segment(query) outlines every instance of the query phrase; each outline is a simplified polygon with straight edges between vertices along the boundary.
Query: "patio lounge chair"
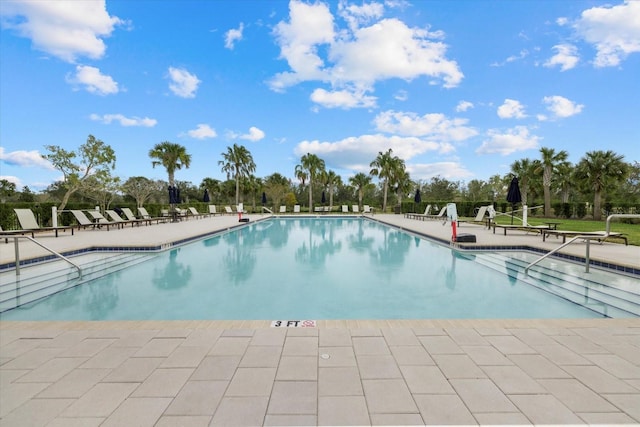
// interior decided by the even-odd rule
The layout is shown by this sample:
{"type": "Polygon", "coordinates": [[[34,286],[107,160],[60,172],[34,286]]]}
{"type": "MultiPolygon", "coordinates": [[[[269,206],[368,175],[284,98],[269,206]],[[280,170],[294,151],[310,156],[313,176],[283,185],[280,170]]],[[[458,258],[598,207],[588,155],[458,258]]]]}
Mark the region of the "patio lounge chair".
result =
{"type": "Polygon", "coordinates": [[[301,209],[300,205],[294,205],[294,213],[299,213],[301,212],[300,208],[301,209]]]}
{"type": "Polygon", "coordinates": [[[208,206],[209,210],[209,215],[222,215],[222,214],[217,212],[216,205],[210,205],[208,206]]]}
{"type": "MultiPolygon", "coordinates": [[[[78,229],[90,227],[95,228],[100,225],[95,221],[93,221],[87,217],[85,213],[81,210],[70,210],[76,220],[78,229]]],[[[107,221],[106,226],[108,232],[110,225],[107,221]]]]}
{"type": "Polygon", "coordinates": [[[224,207],[225,209],[225,213],[228,214],[233,215],[234,213],[230,206],[226,206],[224,207]]]}
{"type": "Polygon", "coordinates": [[[370,213],[368,214],[373,214],[373,208],[372,208],[368,205],[363,205],[363,214],[370,213]]]}
{"type": "Polygon", "coordinates": [[[346,205],[342,205],[341,208],[342,209],[342,213],[349,213],[348,206],[346,205]]]}
{"type": "Polygon", "coordinates": [[[527,232],[531,232],[540,233],[546,230],[551,230],[550,226],[546,225],[539,225],[535,226],[531,225],[515,224],[500,224],[492,223],[493,231],[494,235],[497,228],[503,229],[503,233],[506,237],[508,229],[515,230],[519,230],[527,232]]]}
{"type": "Polygon", "coordinates": [[[425,210],[423,214],[415,213],[406,213],[405,216],[406,218],[415,219],[419,219],[423,220],[428,216],[430,215],[431,208],[431,204],[430,204],[425,207],[425,210]]]}
{"type": "Polygon", "coordinates": [[[166,217],[153,217],[147,212],[146,208],[142,207],[137,207],[140,217],[148,221],[156,221],[157,223],[162,222],[166,222],[168,218],[166,217]]]}
{"type": "Polygon", "coordinates": [[[427,219],[431,219],[435,220],[444,218],[447,208],[446,206],[444,207],[443,207],[437,215],[425,215],[426,220],[427,219]]]}
{"type": "Polygon", "coordinates": [[[187,215],[196,216],[194,217],[201,218],[207,215],[199,212],[193,207],[188,207],[188,210],[187,215]]]}
{"type": "Polygon", "coordinates": [[[587,238],[594,238],[600,243],[601,243],[608,239],[622,239],[627,247],[628,243],[628,238],[622,233],[601,231],[585,232],[581,231],[559,230],[548,228],[542,229],[541,228],[541,232],[544,242],[547,235],[562,236],[564,244],[567,237],[585,236],[587,238]]]}
{"type": "Polygon", "coordinates": [[[40,227],[32,210],[30,209],[20,209],[16,208],[14,210],[21,228],[20,232],[13,230],[5,231],[2,233],[15,234],[25,234],[30,233],[33,239],[36,232],[47,232],[54,231],[56,237],[58,237],[58,231],[70,229],[73,236],[73,227],[68,226],[56,227],[40,227]]]}
{"type": "Polygon", "coordinates": [[[478,222],[482,223],[485,222],[485,218],[488,212],[488,209],[490,205],[485,205],[487,206],[480,206],[478,209],[476,216],[472,219],[462,219],[458,218],[457,222],[458,227],[462,222],[471,222],[473,223],[478,222]]]}
{"type": "Polygon", "coordinates": [[[280,205],[279,213],[286,213],[286,205],[282,205],[281,207],[280,205]]]}
{"type": "Polygon", "coordinates": [[[354,204],[353,206],[352,204],[352,209],[353,213],[359,213],[359,205],[354,204]]]}
{"type": "Polygon", "coordinates": [[[134,225],[138,225],[142,222],[146,222],[146,220],[142,220],[136,219],[131,220],[122,218],[115,210],[111,210],[107,209],[108,210],[105,210],[106,215],[110,218],[112,223],[117,223],[123,225],[129,224],[134,225]]]}
{"type": "Polygon", "coordinates": [[[124,225],[120,222],[110,221],[102,215],[99,211],[95,210],[88,210],[89,215],[90,215],[94,222],[98,224],[98,226],[106,225],[107,226],[114,225],[118,228],[119,228],[124,225]]]}

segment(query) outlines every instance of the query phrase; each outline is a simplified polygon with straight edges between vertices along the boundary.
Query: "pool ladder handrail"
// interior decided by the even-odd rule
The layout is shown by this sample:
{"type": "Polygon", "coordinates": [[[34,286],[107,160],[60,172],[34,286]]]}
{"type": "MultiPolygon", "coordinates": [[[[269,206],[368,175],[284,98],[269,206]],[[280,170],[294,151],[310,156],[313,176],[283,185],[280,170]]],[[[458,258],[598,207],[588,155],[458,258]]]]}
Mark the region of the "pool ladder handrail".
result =
{"type": "Polygon", "coordinates": [[[570,239],[570,240],[542,256],[529,264],[524,270],[525,276],[527,276],[529,269],[541,261],[562,249],[575,241],[575,240],[582,239],[586,241],[585,266],[585,272],[589,273],[590,257],[590,240],[595,239],[602,240],[609,236],[610,232],[610,221],[614,218],[640,218],[640,214],[612,214],[607,217],[606,223],[605,234],[599,236],[589,235],[578,235],[570,239]]]}
{"type": "Polygon", "coordinates": [[[15,264],[16,268],[16,276],[20,276],[20,266],[19,245],[18,238],[24,238],[29,240],[41,247],[55,256],[65,261],[77,269],[80,279],[82,276],[82,269],[76,264],[61,254],[39,242],[35,239],[29,236],[23,235],[14,235],[8,237],[14,239],[15,264]]]}

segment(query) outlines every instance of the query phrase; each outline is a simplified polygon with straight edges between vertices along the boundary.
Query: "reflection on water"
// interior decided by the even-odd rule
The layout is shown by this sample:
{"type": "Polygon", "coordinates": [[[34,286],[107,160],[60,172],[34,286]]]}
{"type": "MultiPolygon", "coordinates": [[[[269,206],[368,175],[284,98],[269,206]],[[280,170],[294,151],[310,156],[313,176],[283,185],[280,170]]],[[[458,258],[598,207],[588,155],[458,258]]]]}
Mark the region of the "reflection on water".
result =
{"type": "Polygon", "coordinates": [[[152,283],[158,288],[163,290],[176,289],[186,286],[191,278],[191,266],[185,266],[183,262],[178,262],[177,258],[180,248],[172,249],[169,253],[169,259],[164,267],[158,267],[154,269],[152,283]]]}

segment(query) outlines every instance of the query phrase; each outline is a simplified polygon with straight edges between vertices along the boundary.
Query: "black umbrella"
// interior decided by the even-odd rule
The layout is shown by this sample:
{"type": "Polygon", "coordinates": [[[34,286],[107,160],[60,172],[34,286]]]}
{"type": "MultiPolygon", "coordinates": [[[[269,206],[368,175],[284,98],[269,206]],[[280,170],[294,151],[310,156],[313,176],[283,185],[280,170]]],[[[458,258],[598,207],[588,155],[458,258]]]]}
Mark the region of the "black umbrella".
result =
{"type": "Polygon", "coordinates": [[[421,196],[420,189],[417,189],[415,194],[414,199],[415,203],[421,203],[421,196]]]}
{"type": "Polygon", "coordinates": [[[178,191],[176,187],[170,186],[168,188],[169,199],[169,203],[172,205],[178,203],[179,203],[178,198],[178,191]]]}
{"type": "Polygon", "coordinates": [[[521,202],[522,198],[517,177],[513,177],[509,187],[507,197],[507,201],[512,204],[512,209],[511,224],[513,224],[513,211],[515,211],[515,205],[521,202]]]}
{"type": "Polygon", "coordinates": [[[323,190],[322,194],[321,203],[324,205],[326,202],[325,192],[323,190]]]}
{"type": "Polygon", "coordinates": [[[263,192],[262,195],[262,206],[265,206],[267,202],[267,197],[265,192],[263,192]]]}
{"type": "Polygon", "coordinates": [[[210,202],[210,197],[208,189],[205,189],[205,191],[203,197],[203,202],[208,203],[210,202]]]}

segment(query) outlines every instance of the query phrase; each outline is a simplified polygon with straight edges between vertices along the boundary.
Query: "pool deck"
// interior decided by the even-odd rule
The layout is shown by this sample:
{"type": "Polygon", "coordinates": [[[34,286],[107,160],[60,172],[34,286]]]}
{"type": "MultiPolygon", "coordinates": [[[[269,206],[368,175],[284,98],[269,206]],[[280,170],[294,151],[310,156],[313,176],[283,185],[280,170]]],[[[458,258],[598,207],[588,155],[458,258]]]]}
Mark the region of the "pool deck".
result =
{"type": "MultiPolygon", "coordinates": [[[[319,320],[316,328],[270,328],[270,321],[129,321],[107,322],[0,322],[0,426],[100,426],[315,425],[407,425],[640,424],[640,319],[456,320],[418,319],[414,320],[319,320]]],[[[73,236],[36,235],[37,239],[59,253],[99,246],[166,246],[176,241],[238,226],[237,216],[219,216],[173,223],[112,230],[80,230],[73,236]]],[[[476,234],[478,246],[526,246],[548,251],[560,244],[554,237],[543,243],[541,236],[510,229],[505,236],[478,225],[462,223],[459,232],[476,234]]],[[[595,260],[638,268],[640,264],[640,247],[592,242],[589,255],[595,260]]],[[[374,215],[374,219],[448,242],[452,232],[448,223],[412,220],[399,215],[374,215]]],[[[20,242],[21,259],[43,256],[41,249],[27,241],[20,242]]],[[[0,242],[0,264],[13,261],[13,243],[0,242]]],[[[585,242],[576,242],[565,249],[568,254],[584,257],[585,242]]],[[[267,216],[253,215],[252,222],[267,216]]]]}

